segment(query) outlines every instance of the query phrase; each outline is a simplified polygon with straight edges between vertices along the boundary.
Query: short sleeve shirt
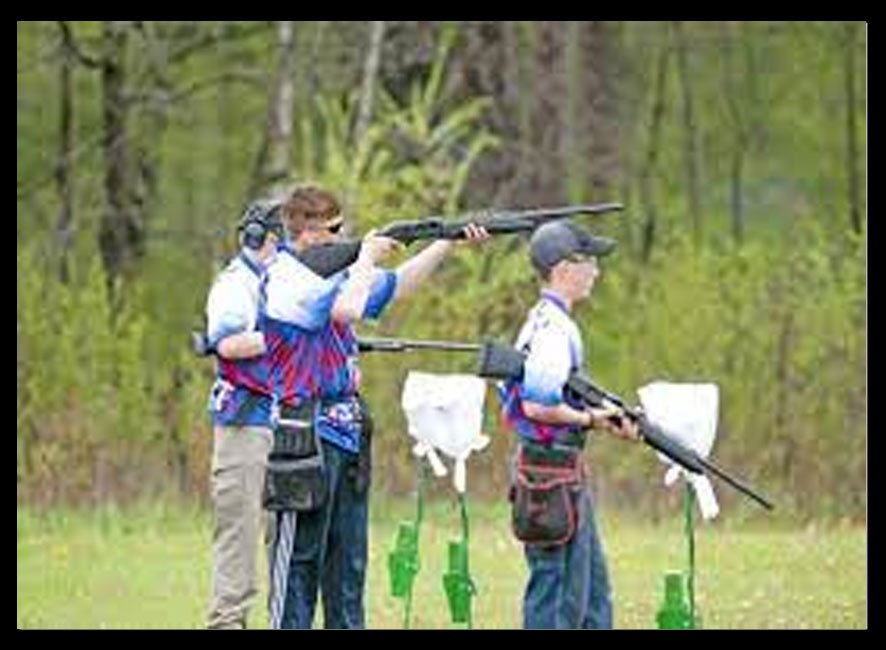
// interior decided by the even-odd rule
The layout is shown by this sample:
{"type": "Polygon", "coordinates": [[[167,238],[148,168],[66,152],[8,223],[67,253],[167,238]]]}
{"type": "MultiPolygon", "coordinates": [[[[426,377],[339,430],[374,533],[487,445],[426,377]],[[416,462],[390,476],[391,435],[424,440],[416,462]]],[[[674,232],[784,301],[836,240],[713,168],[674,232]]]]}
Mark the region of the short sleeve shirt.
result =
{"type": "MultiPolygon", "coordinates": [[[[211,288],[206,304],[207,336],[212,346],[217,346],[222,339],[230,335],[262,329],[261,317],[265,276],[265,269],[242,253],[233,259],[219,275],[211,288]]],[[[246,359],[231,359],[217,358],[216,379],[211,392],[209,408],[214,423],[223,426],[267,426],[270,419],[271,392],[269,359],[266,354],[246,359]]]]}
{"type": "Polygon", "coordinates": [[[526,354],[522,381],[507,381],[499,388],[506,423],[522,438],[535,442],[548,443],[564,437],[567,432],[579,430],[575,426],[543,423],[528,418],[523,411],[523,401],[530,401],[549,406],[555,406],[565,401],[574,407],[578,404],[567,398],[564,389],[571,372],[582,367],[583,348],[579,330],[561,299],[551,292],[543,291],[540,299],[531,310],[517,338],[515,346],[526,354]]]}

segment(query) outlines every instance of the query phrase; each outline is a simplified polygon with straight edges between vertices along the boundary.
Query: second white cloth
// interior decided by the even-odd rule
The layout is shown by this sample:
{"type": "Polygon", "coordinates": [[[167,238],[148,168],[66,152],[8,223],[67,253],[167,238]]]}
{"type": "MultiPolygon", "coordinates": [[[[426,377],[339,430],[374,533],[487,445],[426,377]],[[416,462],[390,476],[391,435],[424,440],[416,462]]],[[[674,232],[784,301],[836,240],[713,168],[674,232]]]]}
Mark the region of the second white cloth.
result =
{"type": "MultiPolygon", "coordinates": [[[[643,386],[637,391],[644,411],[649,420],[660,426],[671,438],[707,459],[716,436],[719,401],[718,385],[711,383],[678,383],[658,381],[643,386]]],[[[671,465],[665,474],[664,483],[671,486],[681,474],[693,486],[703,518],[710,519],[719,514],[719,507],[710,481],[706,476],[687,471],[659,453],[660,458],[671,465]]]]}

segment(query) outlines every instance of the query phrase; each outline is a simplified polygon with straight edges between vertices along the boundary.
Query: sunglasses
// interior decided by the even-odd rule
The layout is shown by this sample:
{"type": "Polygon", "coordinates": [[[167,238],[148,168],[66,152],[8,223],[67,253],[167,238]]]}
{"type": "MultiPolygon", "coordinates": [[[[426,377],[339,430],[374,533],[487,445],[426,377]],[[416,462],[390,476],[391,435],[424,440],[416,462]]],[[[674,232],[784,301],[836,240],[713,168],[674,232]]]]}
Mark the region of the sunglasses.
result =
{"type": "Polygon", "coordinates": [[[569,262],[577,264],[589,264],[595,268],[599,268],[599,264],[597,258],[591,255],[576,254],[572,254],[564,258],[569,262]]]}
{"type": "Polygon", "coordinates": [[[336,223],[328,224],[310,223],[306,224],[306,229],[316,231],[324,231],[333,234],[337,234],[342,230],[343,224],[343,220],[338,220],[336,223]]]}

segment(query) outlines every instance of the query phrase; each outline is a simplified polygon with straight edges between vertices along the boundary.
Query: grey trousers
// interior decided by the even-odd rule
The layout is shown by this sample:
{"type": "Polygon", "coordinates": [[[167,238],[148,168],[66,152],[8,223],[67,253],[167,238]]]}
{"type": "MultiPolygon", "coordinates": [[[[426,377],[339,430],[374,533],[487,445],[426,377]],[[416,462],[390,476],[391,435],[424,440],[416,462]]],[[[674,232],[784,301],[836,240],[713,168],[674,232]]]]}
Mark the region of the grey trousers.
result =
{"type": "Polygon", "coordinates": [[[272,445],[272,432],[270,428],[253,426],[237,427],[217,427],[214,430],[211,482],[211,494],[214,517],[211,601],[207,624],[211,629],[230,629],[245,628],[248,610],[257,593],[256,574],[256,563],[263,519],[261,500],[268,456],[272,445]]]}

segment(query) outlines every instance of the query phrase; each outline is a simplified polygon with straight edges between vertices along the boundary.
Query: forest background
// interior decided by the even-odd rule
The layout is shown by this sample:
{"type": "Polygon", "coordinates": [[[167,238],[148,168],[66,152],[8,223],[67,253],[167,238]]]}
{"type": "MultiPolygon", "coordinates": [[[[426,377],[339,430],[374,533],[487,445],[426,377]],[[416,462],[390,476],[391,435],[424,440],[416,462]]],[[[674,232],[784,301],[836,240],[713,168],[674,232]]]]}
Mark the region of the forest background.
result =
{"type": "MultiPolygon", "coordinates": [[[[592,376],[631,399],[636,388],[654,379],[717,382],[722,395],[715,459],[763,490],[791,519],[867,521],[866,188],[867,30],[860,22],[397,22],[82,22],[17,22],[17,503],[28,507],[95,506],[161,498],[207,505],[211,438],[206,405],[213,363],[191,356],[187,333],[200,325],[209,283],[237,247],[232,230],[247,201],[293,181],[317,180],[343,195],[355,235],[393,219],[456,214],[481,207],[526,207],[618,200],[626,211],[581,222],[620,241],[590,304],[578,310],[592,376]]],[[[431,284],[361,334],[473,341],[487,336],[510,341],[538,292],[522,237],[505,237],[450,258],[431,284]]],[[[410,493],[415,472],[399,398],[406,371],[470,372],[472,359],[440,353],[363,356],[364,383],[376,420],[374,490],[382,499],[410,493]]],[[[680,497],[660,488],[662,468],[653,453],[602,438],[590,444],[594,486],[604,507],[656,516],[673,511],[680,497]]],[[[504,498],[510,438],[501,428],[491,387],[485,414],[493,445],[470,462],[469,489],[476,499],[504,498]]],[[[723,507],[754,518],[760,510],[726,489],[718,491],[723,507]]]]}

